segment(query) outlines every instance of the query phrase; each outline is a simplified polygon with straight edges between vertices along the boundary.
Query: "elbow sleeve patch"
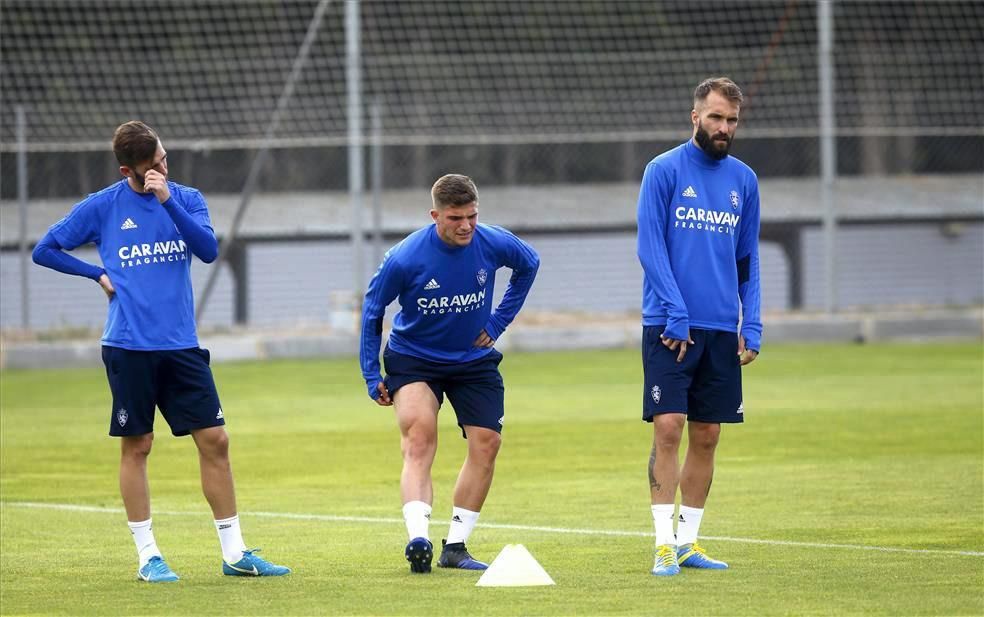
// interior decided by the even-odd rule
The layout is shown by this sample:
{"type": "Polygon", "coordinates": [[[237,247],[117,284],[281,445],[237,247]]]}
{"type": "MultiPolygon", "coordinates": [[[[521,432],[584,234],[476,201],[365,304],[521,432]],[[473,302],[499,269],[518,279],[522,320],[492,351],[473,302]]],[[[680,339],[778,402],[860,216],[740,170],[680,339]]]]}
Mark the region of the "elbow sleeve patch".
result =
{"type": "Polygon", "coordinates": [[[750,255],[737,261],[737,268],[738,284],[740,285],[748,282],[750,274],[750,255]]]}

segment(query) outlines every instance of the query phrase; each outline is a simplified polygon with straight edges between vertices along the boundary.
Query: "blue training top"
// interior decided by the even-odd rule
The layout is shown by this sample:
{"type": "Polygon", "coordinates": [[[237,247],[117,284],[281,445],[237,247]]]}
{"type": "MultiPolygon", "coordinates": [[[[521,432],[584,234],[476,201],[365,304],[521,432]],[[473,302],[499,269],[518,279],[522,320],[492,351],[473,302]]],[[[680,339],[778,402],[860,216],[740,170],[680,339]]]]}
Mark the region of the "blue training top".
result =
{"type": "Polygon", "coordinates": [[[53,249],[72,249],[91,242],[96,244],[105,270],[116,291],[109,302],[108,315],[102,341],[104,345],[133,350],[168,350],[198,347],[190,269],[192,253],[209,263],[217,257],[218,247],[204,197],[198,190],[168,181],[171,197],[161,205],[153,193],[138,193],[123,179],[77,204],[66,217],[52,225],[35,252],[35,261],[63,272],[98,279],[102,271],[77,259],[62,260],[53,249]]]}
{"type": "Polygon", "coordinates": [[[759,351],[761,346],[760,287],[758,240],[760,221],[760,203],[757,177],[748,166],[730,155],[716,161],[689,140],[652,160],[646,167],[638,200],[638,255],[644,271],[642,308],[643,326],[666,325],[665,336],[680,340],[686,340],[689,327],[737,332],[741,310],[741,333],[748,349],[759,351]]]}
{"type": "Polygon", "coordinates": [[[387,306],[398,297],[401,309],[394,319],[388,345],[393,351],[441,363],[460,363],[478,359],[489,353],[491,348],[475,347],[473,343],[483,330],[493,339],[498,339],[519,311],[533,283],[539,264],[539,257],[532,247],[501,227],[479,224],[470,243],[462,247],[451,247],[441,240],[434,225],[417,230],[389,250],[369,284],[363,307],[360,353],[361,368],[371,397],[378,398],[377,384],[381,381],[379,357],[383,317],[387,306]],[[503,298],[493,313],[492,306],[496,270],[504,266],[512,269],[513,273],[503,298]]]}

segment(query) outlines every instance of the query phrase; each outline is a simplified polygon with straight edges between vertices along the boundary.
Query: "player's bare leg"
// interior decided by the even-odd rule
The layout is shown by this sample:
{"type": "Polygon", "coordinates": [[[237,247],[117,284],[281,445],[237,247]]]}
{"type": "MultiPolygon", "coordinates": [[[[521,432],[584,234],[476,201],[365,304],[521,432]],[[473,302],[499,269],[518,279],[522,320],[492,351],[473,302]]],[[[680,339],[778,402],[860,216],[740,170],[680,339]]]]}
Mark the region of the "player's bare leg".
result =
{"type": "Polygon", "coordinates": [[[454,491],[452,517],[447,540],[444,545],[438,563],[439,567],[469,570],[484,570],[488,568],[488,564],[473,558],[466,547],[466,543],[477,521],[493,480],[495,463],[501,444],[501,435],[496,431],[482,427],[465,425],[463,429],[467,438],[468,450],[466,458],[459,473],[454,491]]]}
{"type": "Polygon", "coordinates": [[[464,430],[467,436],[468,452],[455,485],[453,501],[455,506],[477,512],[481,510],[490,489],[494,473],[495,461],[501,445],[501,435],[497,432],[487,428],[465,425],[464,430]]]}
{"type": "Polygon", "coordinates": [[[119,482],[121,494],[126,512],[129,521],[144,521],[150,519],[150,504],[149,485],[147,473],[147,462],[152,446],[154,437],[153,432],[137,436],[125,436],[121,438],[121,456],[119,482]]]}
{"type": "Polygon", "coordinates": [[[223,426],[218,426],[192,431],[192,436],[198,450],[202,491],[212,510],[222,550],[224,564],[236,564],[242,559],[246,548],[242,535],[237,511],[234,485],[229,457],[229,438],[223,426]]]}
{"type": "Polygon", "coordinates": [[[715,451],[718,443],[721,429],[720,424],[690,421],[688,425],[688,431],[689,443],[680,479],[681,504],[693,508],[704,508],[709,492],[713,476],[715,451]]]}
{"type": "Polygon", "coordinates": [[[212,510],[222,552],[222,571],[225,576],[254,577],[282,576],[291,573],[290,567],[273,564],[255,554],[256,549],[246,549],[237,512],[235,490],[229,454],[229,437],[223,425],[195,430],[191,433],[199,453],[202,490],[212,510]]]}
{"type": "Polygon", "coordinates": [[[649,476],[652,504],[674,504],[677,490],[680,481],[679,448],[686,417],[683,413],[665,413],[654,416],[653,421],[654,432],[652,449],[649,464],[649,476]]]}
{"type": "Polygon", "coordinates": [[[698,532],[712,481],[714,468],[714,457],[720,434],[720,424],[699,422],[688,422],[688,431],[689,443],[680,479],[681,501],[677,530],[677,555],[680,566],[702,569],[728,569],[728,563],[709,557],[697,541],[698,532]]]}
{"type": "Polygon", "coordinates": [[[202,489],[216,519],[225,519],[237,515],[234,484],[229,456],[229,437],[223,426],[216,426],[192,431],[192,436],[198,449],[202,489]]]}
{"type": "Polygon", "coordinates": [[[424,382],[415,382],[403,386],[395,393],[393,402],[398,423],[401,433],[401,448],[404,462],[401,477],[401,490],[404,518],[410,540],[406,547],[404,555],[413,573],[430,573],[433,556],[433,545],[429,539],[429,524],[433,494],[431,471],[437,448],[437,416],[439,408],[438,401],[428,384],[424,382]]]}
{"type": "Polygon", "coordinates": [[[154,437],[153,432],[137,436],[125,436],[121,438],[120,489],[126,511],[129,527],[138,552],[138,578],[148,582],[173,582],[179,579],[162,558],[153,533],[150,509],[149,483],[147,473],[147,460],[151,451],[154,437]]]}
{"type": "Polygon", "coordinates": [[[395,393],[394,400],[395,411],[401,434],[401,447],[404,461],[401,477],[401,493],[403,502],[420,501],[430,504],[433,500],[433,488],[431,478],[431,470],[437,448],[437,424],[438,402],[429,386],[424,382],[415,382],[403,386],[395,393]]]}
{"type": "Polygon", "coordinates": [[[648,468],[651,497],[651,506],[656,537],[655,558],[652,574],[659,576],[672,576],[680,572],[676,556],[676,541],[673,528],[674,507],[677,488],[680,480],[679,465],[679,448],[686,416],[682,413],[666,413],[653,416],[653,443],[648,468]]]}

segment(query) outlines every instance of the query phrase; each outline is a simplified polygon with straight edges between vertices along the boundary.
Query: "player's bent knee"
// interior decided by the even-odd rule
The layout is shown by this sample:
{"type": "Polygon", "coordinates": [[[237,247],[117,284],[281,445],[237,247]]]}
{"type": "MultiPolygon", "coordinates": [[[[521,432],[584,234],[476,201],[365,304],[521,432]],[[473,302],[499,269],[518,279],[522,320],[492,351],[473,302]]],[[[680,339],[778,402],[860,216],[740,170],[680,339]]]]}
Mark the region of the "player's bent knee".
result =
{"type": "Polygon", "coordinates": [[[678,448],[682,439],[683,429],[685,421],[685,416],[681,414],[674,414],[663,414],[655,416],[653,420],[654,428],[654,437],[653,444],[657,449],[678,448]]]}
{"type": "Polygon", "coordinates": [[[681,442],[680,436],[671,434],[669,435],[657,435],[654,441],[654,448],[660,451],[674,451],[678,450],[681,442]]]}
{"type": "Polygon", "coordinates": [[[408,434],[403,438],[402,443],[403,454],[405,460],[421,461],[422,460],[432,460],[436,452],[436,436],[422,431],[415,431],[408,434]]]}
{"type": "Polygon", "coordinates": [[[501,434],[493,430],[476,427],[470,427],[468,431],[469,455],[474,458],[484,461],[490,464],[494,462],[500,449],[502,440],[501,434]]]}
{"type": "Polygon", "coordinates": [[[221,427],[212,427],[193,432],[196,444],[202,454],[210,457],[221,458],[228,457],[229,447],[230,441],[228,433],[221,427]]]}
{"type": "Polygon", "coordinates": [[[153,433],[148,433],[144,435],[123,437],[121,443],[121,450],[123,458],[130,458],[139,459],[146,458],[150,454],[153,443],[153,433]]]}
{"type": "Polygon", "coordinates": [[[681,434],[686,422],[686,415],[682,413],[663,413],[653,416],[653,424],[657,432],[676,432],[681,434]]]}
{"type": "Polygon", "coordinates": [[[419,441],[408,440],[404,446],[404,458],[408,460],[419,461],[433,459],[435,452],[435,448],[432,443],[419,441]]]}
{"type": "Polygon", "coordinates": [[[689,438],[691,447],[695,447],[705,450],[714,450],[719,442],[721,428],[719,424],[699,423],[691,423],[689,433],[689,438]]]}

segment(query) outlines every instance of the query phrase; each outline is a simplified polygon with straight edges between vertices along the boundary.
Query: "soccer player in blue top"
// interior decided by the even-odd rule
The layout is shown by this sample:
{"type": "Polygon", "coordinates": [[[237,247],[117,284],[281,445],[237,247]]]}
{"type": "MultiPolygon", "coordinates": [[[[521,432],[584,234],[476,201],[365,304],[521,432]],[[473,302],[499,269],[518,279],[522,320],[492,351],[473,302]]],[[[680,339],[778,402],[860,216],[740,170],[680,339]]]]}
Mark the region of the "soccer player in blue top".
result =
{"type": "Polygon", "coordinates": [[[743,422],[741,367],[753,361],[760,350],[761,336],[758,238],[760,217],[759,191],[756,175],[748,166],[728,154],[737,127],[742,95],[737,85],[727,78],[711,78],[700,83],[694,91],[693,138],[653,159],[645,169],[638,202],[638,255],[644,271],[642,310],[644,383],[643,419],[654,424],[653,444],[648,468],[656,539],[656,556],[652,575],[676,575],[682,567],[725,569],[727,564],[709,557],[697,543],[697,534],[713,476],[714,456],[722,424],[743,422]],[[679,465],[678,453],[685,423],[689,442],[682,470],[679,465]],[[682,495],[677,530],[674,537],[674,505],[678,486],[682,495]]]}
{"type": "Polygon", "coordinates": [[[446,392],[469,448],[455,485],[450,529],[437,566],[483,571],[488,565],[472,558],[465,546],[491,486],[504,415],[504,386],[498,367],[503,355],[492,347],[519,311],[531,287],[540,263],[533,248],[503,228],[478,223],[478,191],[469,177],[450,173],[438,179],[432,189],[432,224],[416,231],[388,251],[370,283],[364,300],[360,354],[361,368],[371,398],[381,406],[393,405],[400,430],[404,463],[401,478],[403,513],[410,541],[404,553],[412,572],[430,572],[433,553],[428,531],[433,493],[431,470],[437,447],[437,416],[446,392]],[[383,356],[387,378],[381,377],[379,356],[385,308],[397,297],[400,305],[383,356]],[[514,271],[500,304],[492,311],[495,271],[504,266],[514,271]]]}
{"type": "Polygon", "coordinates": [[[140,121],[130,121],[116,128],[112,144],[124,179],[82,200],[39,241],[32,256],[36,263],[67,274],[89,278],[98,283],[108,298],[108,315],[102,341],[102,355],[112,396],[110,435],[121,437],[120,489],[139,560],[138,578],[152,583],[179,580],[163,559],[152,532],[147,463],[154,437],[155,406],[159,408],[175,436],[191,434],[199,454],[203,492],[212,509],[223,556],[222,573],[232,576],[276,576],[290,573],[289,568],[271,564],[246,548],[239,525],[223,413],[210,369],[208,351],[199,347],[195,324],[190,268],[193,254],[208,264],[217,258],[218,245],[201,192],[168,180],[167,155],[155,131],[140,121]],[[65,252],[90,242],[97,245],[103,267],[86,263],[65,252]]]}

